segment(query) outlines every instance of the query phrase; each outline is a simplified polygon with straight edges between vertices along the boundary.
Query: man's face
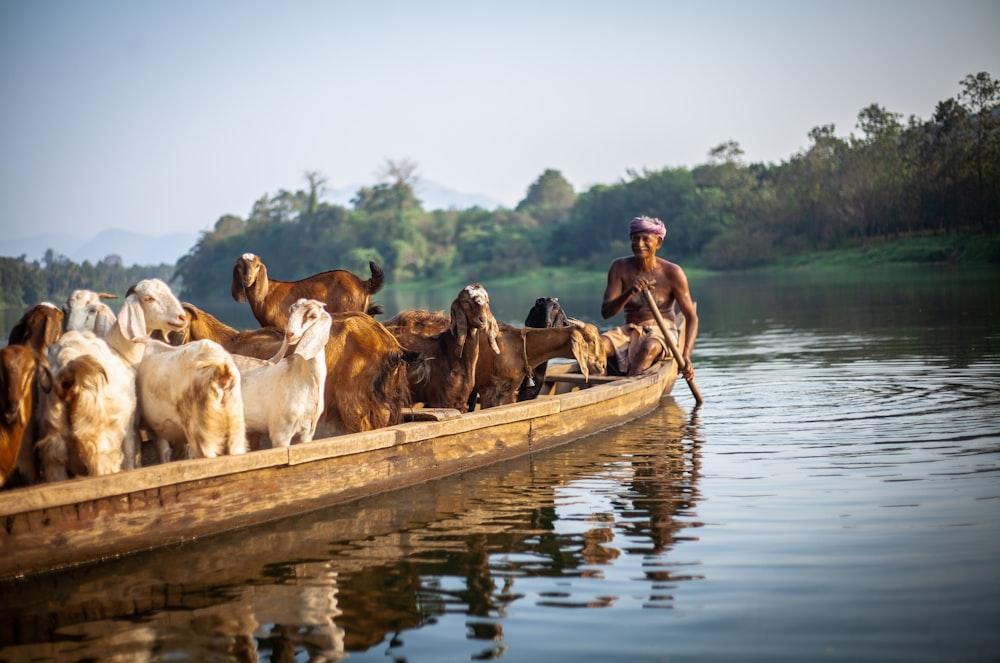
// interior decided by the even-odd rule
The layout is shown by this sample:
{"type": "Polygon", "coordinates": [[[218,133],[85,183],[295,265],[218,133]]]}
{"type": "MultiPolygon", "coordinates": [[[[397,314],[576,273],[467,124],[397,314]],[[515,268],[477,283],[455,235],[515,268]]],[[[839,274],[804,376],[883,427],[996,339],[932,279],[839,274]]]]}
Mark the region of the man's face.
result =
{"type": "Polygon", "coordinates": [[[644,255],[655,252],[663,242],[660,238],[650,233],[635,233],[630,235],[631,245],[633,254],[637,255],[644,255]]]}

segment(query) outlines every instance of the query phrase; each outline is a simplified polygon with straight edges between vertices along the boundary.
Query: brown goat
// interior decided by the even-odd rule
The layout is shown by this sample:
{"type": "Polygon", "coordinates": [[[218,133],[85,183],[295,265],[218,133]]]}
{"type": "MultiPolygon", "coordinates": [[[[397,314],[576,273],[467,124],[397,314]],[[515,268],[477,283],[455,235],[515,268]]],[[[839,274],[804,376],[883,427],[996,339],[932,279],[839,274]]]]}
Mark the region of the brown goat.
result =
{"type": "Polygon", "coordinates": [[[361,313],[335,313],[326,352],[328,370],[325,387],[325,407],[316,436],[366,431],[400,423],[404,411],[412,402],[406,373],[410,367],[419,372],[426,364],[426,358],[418,352],[405,349],[387,328],[369,315],[361,313]]]}
{"type": "MultiPolygon", "coordinates": [[[[475,373],[474,387],[469,397],[468,409],[474,409],[477,397],[481,409],[516,402],[519,388],[536,366],[555,358],[577,359],[582,374],[587,379],[591,372],[602,374],[606,371],[606,357],[601,349],[599,331],[596,326],[568,317],[567,326],[546,328],[523,328],[500,322],[497,342],[502,350],[498,355],[485,351],[480,340],[480,350],[475,373]]],[[[428,333],[439,331],[448,324],[448,318],[440,313],[428,313],[418,317],[408,312],[400,317],[399,323],[411,329],[421,329],[428,333]]]]}
{"type": "Polygon", "coordinates": [[[48,391],[52,388],[51,375],[45,356],[36,352],[30,345],[11,344],[0,350],[0,487],[31,483],[37,479],[37,465],[35,460],[34,443],[37,436],[35,409],[38,405],[40,398],[39,390],[48,391]]]}
{"type": "Polygon", "coordinates": [[[230,292],[237,302],[247,301],[255,318],[264,327],[272,326],[284,330],[291,305],[302,298],[319,300],[324,303],[328,313],[351,312],[374,312],[382,310],[371,305],[371,296],[382,288],[384,280],[384,273],[380,266],[370,260],[371,278],[366,281],[346,270],[333,270],[313,275],[297,281],[280,281],[268,278],[266,266],[256,254],[246,253],[239,258],[234,266],[230,292]]]}
{"type": "MultiPolygon", "coordinates": [[[[341,433],[361,432],[401,423],[403,410],[411,404],[406,374],[407,365],[419,366],[422,358],[419,354],[405,350],[383,325],[367,314],[354,312],[333,314],[330,336],[325,348],[327,374],[324,391],[324,409],[317,432],[317,437],[341,433]]],[[[184,307],[189,319],[188,329],[182,341],[205,339],[214,340],[233,354],[271,360],[280,349],[284,335],[280,330],[270,327],[240,332],[191,304],[185,303],[184,307]]]]}
{"type": "Polygon", "coordinates": [[[62,333],[64,315],[63,311],[53,304],[47,303],[41,303],[28,310],[11,329],[8,340],[9,344],[28,345],[40,354],[44,355],[48,347],[57,341],[62,333]]]}
{"type": "Polygon", "coordinates": [[[465,286],[453,302],[443,331],[434,326],[433,317],[442,315],[424,311],[403,311],[385,324],[404,347],[420,352],[429,358],[429,368],[425,375],[412,369],[407,373],[414,402],[422,402],[429,407],[453,408],[463,412],[468,410],[468,402],[475,385],[477,364],[480,354],[480,338],[484,339],[494,354],[501,354],[498,344],[499,326],[490,309],[488,292],[479,284],[465,286]],[[425,328],[419,320],[426,315],[429,325],[425,328]]]}
{"type": "Polygon", "coordinates": [[[169,341],[174,346],[193,340],[205,339],[215,341],[232,354],[264,359],[271,359],[280,348],[284,337],[284,332],[276,327],[269,327],[240,331],[224,323],[212,315],[187,302],[183,302],[182,306],[188,319],[188,327],[182,332],[171,332],[169,341]]]}

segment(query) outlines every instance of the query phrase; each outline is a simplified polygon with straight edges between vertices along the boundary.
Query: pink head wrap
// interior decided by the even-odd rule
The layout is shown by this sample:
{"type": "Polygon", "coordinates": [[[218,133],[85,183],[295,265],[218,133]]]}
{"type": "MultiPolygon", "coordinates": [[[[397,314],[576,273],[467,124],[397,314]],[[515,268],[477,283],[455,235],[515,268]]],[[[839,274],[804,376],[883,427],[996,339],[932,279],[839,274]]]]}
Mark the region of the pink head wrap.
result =
{"type": "Polygon", "coordinates": [[[631,222],[629,231],[630,235],[638,233],[649,233],[654,235],[662,240],[665,237],[666,229],[664,225],[659,219],[646,216],[636,216],[631,222]]]}

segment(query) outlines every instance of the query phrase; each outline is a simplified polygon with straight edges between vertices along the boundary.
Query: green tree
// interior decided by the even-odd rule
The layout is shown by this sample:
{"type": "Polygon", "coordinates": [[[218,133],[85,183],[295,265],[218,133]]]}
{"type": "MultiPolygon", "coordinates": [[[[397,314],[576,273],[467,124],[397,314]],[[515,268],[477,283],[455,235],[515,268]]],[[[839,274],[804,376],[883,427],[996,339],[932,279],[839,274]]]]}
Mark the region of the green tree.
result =
{"type": "Polygon", "coordinates": [[[979,226],[984,229],[989,228],[994,231],[1000,229],[997,200],[1000,189],[1000,120],[997,113],[1000,106],[1000,83],[986,72],[981,72],[975,75],[968,75],[961,82],[963,89],[958,98],[965,105],[973,125],[974,139],[973,158],[975,165],[979,204],[979,226]]]}
{"type": "Polygon", "coordinates": [[[518,203],[514,210],[532,215],[543,226],[552,225],[563,222],[567,219],[575,201],[576,195],[571,185],[558,170],[547,169],[529,187],[525,198],[518,203]]]}

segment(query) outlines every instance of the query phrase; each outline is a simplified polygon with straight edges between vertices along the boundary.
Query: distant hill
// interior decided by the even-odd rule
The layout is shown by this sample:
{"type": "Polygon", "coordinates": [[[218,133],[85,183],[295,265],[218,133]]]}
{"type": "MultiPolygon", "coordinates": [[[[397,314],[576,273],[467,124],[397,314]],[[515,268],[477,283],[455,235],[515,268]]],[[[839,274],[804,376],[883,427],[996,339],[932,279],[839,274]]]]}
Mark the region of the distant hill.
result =
{"type": "Polygon", "coordinates": [[[174,264],[198,242],[198,233],[176,233],[154,236],[121,229],[110,229],[102,231],[90,239],[67,235],[37,235],[18,238],[0,238],[0,255],[14,257],[25,255],[29,261],[41,261],[46,251],[51,249],[77,263],[87,262],[96,263],[113,254],[121,257],[124,266],[174,264]]]}

